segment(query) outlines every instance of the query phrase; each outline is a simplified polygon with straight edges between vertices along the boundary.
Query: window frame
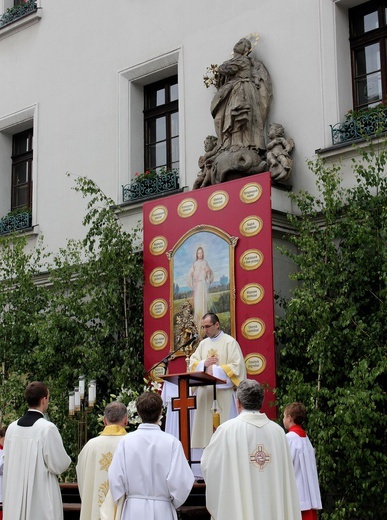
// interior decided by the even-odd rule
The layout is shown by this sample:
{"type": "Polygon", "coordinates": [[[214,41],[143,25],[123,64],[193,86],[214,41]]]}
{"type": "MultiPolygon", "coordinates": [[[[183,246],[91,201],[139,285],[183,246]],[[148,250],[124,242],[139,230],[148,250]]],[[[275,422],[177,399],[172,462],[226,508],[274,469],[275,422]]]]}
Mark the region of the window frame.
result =
{"type": "Polygon", "coordinates": [[[11,155],[12,162],[11,185],[11,210],[20,209],[32,210],[32,193],[33,181],[32,177],[33,173],[33,128],[17,133],[12,136],[12,157],[11,155]],[[26,164],[27,177],[26,181],[19,183],[17,180],[17,174],[16,170],[19,165],[26,164]],[[16,148],[18,139],[27,137],[27,150],[17,154],[16,148]],[[27,186],[27,202],[23,204],[17,204],[17,200],[19,191],[27,186]]]}
{"type": "Polygon", "coordinates": [[[171,88],[176,84],[178,89],[178,75],[173,75],[153,83],[148,84],[144,86],[144,171],[151,170],[156,170],[162,168],[169,170],[176,167],[176,161],[173,162],[172,152],[173,144],[173,139],[176,139],[179,146],[179,130],[177,135],[172,135],[172,126],[171,121],[173,113],[179,115],[179,97],[175,100],[171,100],[171,88]],[[161,117],[166,117],[165,139],[158,141],[151,141],[149,137],[149,125],[161,117]],[[166,162],[162,164],[157,164],[157,159],[154,165],[151,159],[150,148],[159,142],[166,142],[166,162]],[[164,89],[165,95],[165,103],[151,107],[151,96],[161,89],[164,89]]]}
{"type": "Polygon", "coordinates": [[[387,102],[387,6],[387,0],[372,0],[348,10],[349,20],[349,24],[351,56],[352,85],[353,101],[354,110],[366,109],[377,104],[387,102]],[[357,83],[362,77],[366,78],[367,74],[357,74],[356,65],[356,55],[358,52],[373,44],[378,44],[380,53],[380,68],[374,72],[380,70],[381,78],[381,99],[376,101],[371,101],[368,103],[361,103],[357,83]],[[378,14],[378,21],[379,27],[358,35],[356,33],[356,22],[367,14],[376,11],[378,14]]]}

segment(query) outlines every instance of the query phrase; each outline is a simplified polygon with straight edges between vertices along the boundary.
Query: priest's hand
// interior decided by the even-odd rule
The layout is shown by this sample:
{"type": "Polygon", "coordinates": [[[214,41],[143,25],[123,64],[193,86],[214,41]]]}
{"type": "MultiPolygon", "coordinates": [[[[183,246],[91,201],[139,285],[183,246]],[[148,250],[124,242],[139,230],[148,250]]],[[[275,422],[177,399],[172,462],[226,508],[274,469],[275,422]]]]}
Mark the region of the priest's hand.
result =
{"type": "Polygon", "coordinates": [[[204,361],[205,370],[208,374],[213,375],[213,365],[218,364],[219,360],[217,357],[213,356],[208,358],[204,361]]]}

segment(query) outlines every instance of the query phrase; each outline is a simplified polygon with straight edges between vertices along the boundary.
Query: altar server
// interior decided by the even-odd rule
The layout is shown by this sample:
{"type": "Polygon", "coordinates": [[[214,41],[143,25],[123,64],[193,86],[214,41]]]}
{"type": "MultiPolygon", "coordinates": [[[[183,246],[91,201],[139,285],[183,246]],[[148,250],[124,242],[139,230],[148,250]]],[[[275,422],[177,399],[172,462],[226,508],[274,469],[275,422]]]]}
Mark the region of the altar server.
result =
{"type": "Polygon", "coordinates": [[[180,441],[173,436],[162,431],[158,425],[162,411],[162,399],[158,394],[151,392],[145,392],[136,401],[137,411],[142,421],[137,430],[126,435],[119,444],[115,452],[108,472],[109,476],[110,492],[116,503],[122,496],[126,497],[121,520],[136,520],[140,519],[155,520],[177,520],[176,509],[185,502],[192,488],[194,481],[194,477],[186,459],[180,441]]]}
{"type": "Polygon", "coordinates": [[[299,402],[294,402],[285,407],[283,419],[284,427],[289,431],[286,435],[289,444],[295,472],[297,486],[299,494],[301,511],[303,520],[317,520],[317,510],[322,509],[316,462],[314,449],[307,435],[303,426],[306,421],[307,415],[305,406],[299,402]]]}

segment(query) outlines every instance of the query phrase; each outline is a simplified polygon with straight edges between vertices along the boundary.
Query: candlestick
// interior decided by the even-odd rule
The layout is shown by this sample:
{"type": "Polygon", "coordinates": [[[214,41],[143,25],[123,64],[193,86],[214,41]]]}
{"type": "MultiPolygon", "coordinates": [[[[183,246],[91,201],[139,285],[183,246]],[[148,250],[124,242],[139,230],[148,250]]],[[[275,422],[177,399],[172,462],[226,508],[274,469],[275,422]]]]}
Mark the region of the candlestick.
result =
{"type": "Polygon", "coordinates": [[[87,429],[88,415],[96,403],[96,380],[91,380],[88,385],[88,397],[85,396],[85,376],[81,375],[78,379],[78,386],[74,386],[74,391],[69,392],[69,416],[73,418],[77,425],[78,454],[80,452],[87,441],[87,429]]]}

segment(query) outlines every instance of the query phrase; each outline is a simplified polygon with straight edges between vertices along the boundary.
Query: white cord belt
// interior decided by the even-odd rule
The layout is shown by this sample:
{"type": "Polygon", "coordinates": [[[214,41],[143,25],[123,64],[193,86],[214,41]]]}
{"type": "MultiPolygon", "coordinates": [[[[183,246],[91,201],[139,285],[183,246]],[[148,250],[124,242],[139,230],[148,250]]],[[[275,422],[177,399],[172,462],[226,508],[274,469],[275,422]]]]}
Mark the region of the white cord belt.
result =
{"type": "Polygon", "coordinates": [[[154,496],[134,495],[127,495],[126,499],[133,499],[131,498],[146,500],[162,501],[166,502],[170,502],[172,501],[172,497],[168,498],[164,497],[154,496]]]}

